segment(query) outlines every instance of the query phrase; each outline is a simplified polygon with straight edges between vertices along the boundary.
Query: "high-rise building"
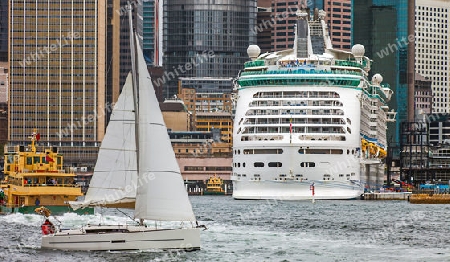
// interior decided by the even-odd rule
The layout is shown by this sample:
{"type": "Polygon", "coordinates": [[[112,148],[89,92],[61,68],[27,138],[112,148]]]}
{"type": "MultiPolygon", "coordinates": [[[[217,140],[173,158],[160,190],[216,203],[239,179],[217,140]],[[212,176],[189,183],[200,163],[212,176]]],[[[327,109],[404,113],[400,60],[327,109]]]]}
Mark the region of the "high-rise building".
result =
{"type": "Polygon", "coordinates": [[[165,73],[161,78],[153,80],[155,86],[159,86],[163,84],[166,88],[164,93],[167,98],[177,94],[178,88],[178,77],[235,77],[242,68],[244,62],[248,60],[247,49],[249,45],[256,43],[256,35],[252,33],[256,20],[256,13],[257,9],[256,0],[231,0],[227,1],[186,0],[164,1],[164,41],[164,63],[165,73]]]}
{"type": "MultiPolygon", "coordinates": [[[[1,62],[0,60],[0,147],[1,147],[5,144],[6,144],[8,136],[8,128],[7,130],[8,124],[8,106],[7,102],[8,98],[8,81],[9,83],[8,76],[9,76],[7,67],[8,63],[6,62],[1,62]]],[[[2,162],[0,159],[0,167],[2,162]]]]}
{"type": "MultiPolygon", "coordinates": [[[[106,26],[107,30],[107,39],[106,44],[107,48],[106,69],[107,84],[106,91],[106,102],[110,104],[116,102],[128,75],[132,69],[130,47],[130,29],[128,7],[131,6],[133,20],[132,23],[139,37],[138,44],[143,45],[143,34],[144,26],[143,22],[144,6],[149,5],[153,5],[154,0],[145,0],[147,1],[135,0],[131,1],[127,0],[107,0],[107,22],[106,26]]],[[[148,51],[144,49],[144,55],[148,62],[147,55],[148,51]]],[[[109,114],[107,114],[107,123],[109,120],[109,114]]]]}
{"type": "Polygon", "coordinates": [[[351,0],[324,0],[324,10],[327,14],[326,21],[328,25],[329,30],[332,44],[334,48],[339,49],[351,51],[351,0]]]}
{"type": "Polygon", "coordinates": [[[400,134],[400,123],[407,120],[408,97],[407,88],[407,45],[401,44],[403,39],[408,39],[408,19],[414,19],[414,17],[408,18],[407,9],[408,1],[388,0],[352,0],[352,7],[352,44],[362,44],[365,48],[365,55],[369,57],[374,61],[371,70],[372,74],[379,73],[383,76],[383,82],[389,84],[394,92],[389,107],[398,112],[395,123],[388,123],[388,142],[398,142],[400,134]]]}
{"type": "Polygon", "coordinates": [[[346,50],[351,50],[351,0],[300,0],[296,1],[282,0],[258,0],[258,10],[257,23],[253,31],[258,35],[257,40],[262,52],[271,51],[277,51],[292,48],[294,40],[294,28],[297,18],[296,14],[298,7],[309,10],[313,15],[316,9],[326,11],[326,19],[332,42],[334,48],[346,50]]]}
{"type": "Polygon", "coordinates": [[[150,0],[146,1],[143,1],[143,31],[142,29],[143,37],[143,53],[148,65],[151,66],[162,66],[162,40],[163,6],[163,0],[150,0]]]}
{"type": "MultiPolygon", "coordinates": [[[[112,55],[119,60],[119,73],[120,77],[119,82],[119,91],[121,90],[125,82],[128,75],[132,68],[131,63],[130,40],[130,34],[129,17],[127,9],[128,0],[113,0],[116,6],[118,1],[121,12],[115,12],[115,17],[117,25],[115,31],[119,36],[118,50],[112,55]]],[[[139,10],[141,1],[130,1],[132,9],[133,17],[135,17],[135,12],[139,10]]],[[[134,19],[133,23],[136,28],[137,25],[136,19],[132,18],[134,19]]],[[[137,31],[141,31],[143,29],[136,29],[137,31]]]]}
{"type": "MultiPolygon", "coordinates": [[[[106,87],[105,98],[107,103],[114,103],[118,98],[122,86],[125,82],[125,78],[121,79],[120,69],[121,71],[120,57],[122,40],[121,39],[121,25],[126,22],[122,21],[127,17],[126,6],[122,6],[121,0],[107,0],[107,16],[106,33],[107,37],[106,52],[106,87]]],[[[110,114],[107,114],[106,118],[109,119],[110,114]]],[[[131,66],[127,67],[131,69],[131,66]]]]}
{"type": "Polygon", "coordinates": [[[272,0],[271,8],[272,6],[271,20],[267,21],[263,21],[262,24],[258,24],[257,26],[262,27],[267,27],[267,22],[271,30],[271,39],[272,51],[278,51],[288,49],[293,47],[294,39],[294,27],[297,22],[297,17],[296,13],[299,7],[302,8],[307,8],[308,6],[306,1],[296,1],[294,2],[286,0],[272,0]]]}
{"type": "Polygon", "coordinates": [[[7,103],[8,99],[8,86],[9,80],[8,67],[8,63],[6,62],[1,62],[0,60],[0,103],[7,103]]]}
{"type": "MultiPolygon", "coordinates": [[[[415,42],[415,72],[429,80],[429,84],[431,91],[432,106],[430,114],[426,116],[425,120],[429,123],[429,140],[430,144],[435,146],[431,148],[432,156],[430,166],[441,167],[448,169],[450,154],[450,121],[447,116],[450,112],[450,77],[449,66],[450,50],[448,42],[450,37],[449,23],[450,11],[450,6],[447,0],[415,0],[415,37],[410,39],[415,42]]],[[[447,171],[438,169],[434,175],[434,179],[444,181],[448,180],[448,176],[443,176],[447,171]]],[[[416,108],[418,98],[416,96],[416,108]]]]}
{"type": "Polygon", "coordinates": [[[256,25],[253,31],[253,33],[257,35],[257,45],[261,48],[261,53],[270,52],[273,50],[272,45],[272,34],[271,34],[274,23],[272,20],[272,8],[271,6],[272,0],[258,0],[257,5],[257,18],[256,25]]]}
{"type": "Polygon", "coordinates": [[[106,98],[107,103],[114,103],[116,102],[128,75],[132,68],[131,64],[129,19],[128,6],[131,6],[133,21],[133,26],[140,36],[139,44],[142,44],[142,5],[143,1],[139,0],[130,1],[128,0],[107,0],[107,22],[106,26],[107,30],[107,38],[106,45],[107,49],[106,68],[107,69],[106,74],[107,79],[106,98]],[[135,13],[140,13],[141,15],[136,16],[135,13]],[[136,17],[140,17],[140,19],[136,19],[136,17]]]}
{"type": "Polygon", "coordinates": [[[7,62],[8,60],[8,30],[9,26],[8,17],[8,8],[9,0],[0,0],[0,62],[7,62]]]}
{"type": "Polygon", "coordinates": [[[432,106],[433,102],[432,89],[432,81],[428,77],[424,77],[416,72],[415,77],[415,93],[414,97],[415,99],[415,103],[414,108],[417,116],[416,119],[420,121],[423,117],[423,116],[431,114],[433,111],[432,106]]]}
{"type": "Polygon", "coordinates": [[[450,60],[450,48],[449,44],[450,34],[449,24],[450,8],[448,1],[442,0],[416,0],[415,13],[415,38],[411,38],[415,43],[415,70],[416,72],[432,81],[431,87],[433,96],[433,113],[450,113],[450,65],[448,64],[450,60]]]}
{"type": "Polygon", "coordinates": [[[142,2],[143,16],[143,54],[146,61],[148,65],[152,65],[156,62],[154,61],[155,41],[155,4],[159,4],[154,0],[151,0],[142,2]]]}
{"type": "MultiPolygon", "coordinates": [[[[8,59],[8,27],[9,29],[8,20],[8,8],[9,0],[0,0],[0,147],[6,143],[8,134],[8,129],[7,131],[8,123],[8,103],[7,105],[8,97],[9,72],[8,59]]],[[[0,162],[1,163],[4,161],[0,160],[0,162]]]]}
{"type": "Polygon", "coordinates": [[[103,138],[105,130],[105,113],[112,108],[106,103],[105,94],[106,16],[106,3],[101,1],[65,1],[27,2],[11,0],[10,17],[10,80],[9,105],[10,111],[9,120],[9,140],[11,144],[27,143],[35,127],[40,134],[40,143],[59,147],[60,152],[65,155],[65,163],[82,166],[95,164],[99,143],[103,138]]]}

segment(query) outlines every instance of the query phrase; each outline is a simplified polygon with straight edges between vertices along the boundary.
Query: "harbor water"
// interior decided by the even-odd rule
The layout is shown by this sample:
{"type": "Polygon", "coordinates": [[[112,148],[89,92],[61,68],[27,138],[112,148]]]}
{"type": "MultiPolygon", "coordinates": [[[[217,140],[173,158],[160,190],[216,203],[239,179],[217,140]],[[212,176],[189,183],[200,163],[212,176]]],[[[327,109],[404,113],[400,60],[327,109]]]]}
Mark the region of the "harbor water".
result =
{"type": "MultiPolygon", "coordinates": [[[[228,262],[233,261],[404,261],[450,261],[450,205],[414,205],[404,201],[319,201],[256,201],[234,200],[229,196],[190,196],[194,211],[199,221],[209,229],[201,232],[202,249],[194,252],[145,251],[139,252],[98,252],[45,250],[40,249],[41,227],[42,217],[32,214],[15,214],[0,216],[0,261],[56,261],[60,262],[97,261],[220,261],[228,262]]],[[[106,210],[103,215],[85,215],[67,214],[57,217],[63,224],[64,228],[77,227],[87,223],[123,223],[127,220],[121,213],[114,210],[106,210]]],[[[131,215],[132,211],[124,210],[131,215]]]]}

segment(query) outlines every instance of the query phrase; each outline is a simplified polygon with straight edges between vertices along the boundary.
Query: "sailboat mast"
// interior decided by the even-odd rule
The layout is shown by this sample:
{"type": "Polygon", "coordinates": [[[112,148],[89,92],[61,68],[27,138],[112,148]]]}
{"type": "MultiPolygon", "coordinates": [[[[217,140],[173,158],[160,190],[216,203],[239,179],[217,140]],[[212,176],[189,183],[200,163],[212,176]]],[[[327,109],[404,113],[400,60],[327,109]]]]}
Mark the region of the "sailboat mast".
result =
{"type": "Polygon", "coordinates": [[[139,102],[138,97],[139,99],[138,90],[138,78],[136,68],[136,57],[135,50],[134,31],[132,13],[132,7],[129,1],[127,7],[129,19],[130,44],[131,64],[132,66],[131,77],[132,75],[134,105],[135,117],[135,134],[136,154],[137,168],[139,174],[139,134],[138,130],[139,122],[139,117],[138,106],[139,102]]]}
{"type": "MultiPolygon", "coordinates": [[[[136,156],[136,163],[138,178],[139,180],[139,106],[138,81],[136,66],[136,55],[135,50],[134,31],[132,15],[132,9],[131,4],[129,1],[127,7],[128,11],[129,21],[130,43],[130,50],[132,70],[131,75],[132,76],[134,105],[135,114],[135,134],[136,156]]],[[[144,225],[143,219],[139,219],[139,225],[144,225]]]]}

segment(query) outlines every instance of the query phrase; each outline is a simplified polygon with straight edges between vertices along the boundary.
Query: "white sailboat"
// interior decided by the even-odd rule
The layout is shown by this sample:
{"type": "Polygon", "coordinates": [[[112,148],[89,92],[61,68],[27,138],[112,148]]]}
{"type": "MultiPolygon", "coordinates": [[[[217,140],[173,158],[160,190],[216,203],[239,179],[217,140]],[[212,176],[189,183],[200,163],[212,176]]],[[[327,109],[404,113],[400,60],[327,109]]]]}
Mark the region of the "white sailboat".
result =
{"type": "MultiPolygon", "coordinates": [[[[93,176],[84,201],[71,203],[72,208],[80,208],[88,206],[119,207],[134,207],[134,218],[140,222],[135,225],[87,225],[77,229],[65,230],[56,229],[48,220],[42,226],[43,233],[41,247],[53,249],[72,250],[130,250],[173,249],[200,250],[200,227],[196,225],[196,220],[167,132],[141,49],[138,44],[134,45],[134,38],[130,46],[135,46],[136,56],[132,50],[132,58],[138,58],[133,71],[138,73],[134,79],[129,75],[112,113],[99,153],[93,176]],[[176,228],[164,228],[146,225],[145,220],[156,221],[181,221],[180,226],[176,228]],[[191,224],[187,229],[184,224],[191,224]]],[[[39,212],[48,218],[48,213],[39,212]]]]}

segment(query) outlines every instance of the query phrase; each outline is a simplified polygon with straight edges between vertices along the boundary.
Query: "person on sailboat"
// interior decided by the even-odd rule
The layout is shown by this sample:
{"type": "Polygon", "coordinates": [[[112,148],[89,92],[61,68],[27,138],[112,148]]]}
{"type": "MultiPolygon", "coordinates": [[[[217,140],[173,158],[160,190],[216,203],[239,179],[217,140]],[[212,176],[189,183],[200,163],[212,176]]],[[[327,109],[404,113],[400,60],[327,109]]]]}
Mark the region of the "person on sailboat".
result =
{"type": "Polygon", "coordinates": [[[44,235],[53,234],[54,232],[55,227],[54,226],[52,222],[47,218],[43,224],[41,226],[43,236],[44,235]]]}

